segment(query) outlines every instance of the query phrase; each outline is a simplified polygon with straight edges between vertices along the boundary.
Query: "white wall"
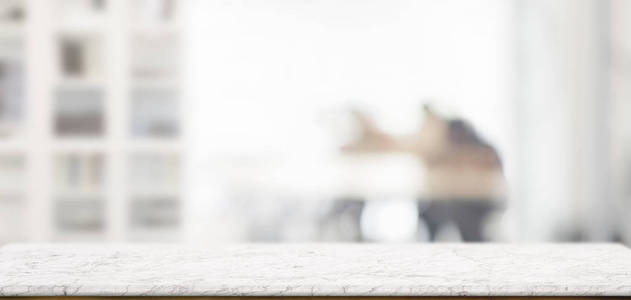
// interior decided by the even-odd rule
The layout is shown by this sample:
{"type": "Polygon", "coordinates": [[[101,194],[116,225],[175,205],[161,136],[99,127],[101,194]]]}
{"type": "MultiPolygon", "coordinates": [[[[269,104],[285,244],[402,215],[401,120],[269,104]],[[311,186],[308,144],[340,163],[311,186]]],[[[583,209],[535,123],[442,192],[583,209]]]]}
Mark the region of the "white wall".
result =
{"type": "Polygon", "coordinates": [[[516,181],[514,210],[519,211],[519,237],[525,240],[550,240],[574,227],[585,231],[589,238],[599,240],[607,237],[610,224],[608,219],[610,198],[608,194],[609,158],[609,132],[607,122],[609,115],[608,75],[607,1],[577,0],[536,1],[517,1],[517,92],[518,141],[520,174],[516,181]]]}

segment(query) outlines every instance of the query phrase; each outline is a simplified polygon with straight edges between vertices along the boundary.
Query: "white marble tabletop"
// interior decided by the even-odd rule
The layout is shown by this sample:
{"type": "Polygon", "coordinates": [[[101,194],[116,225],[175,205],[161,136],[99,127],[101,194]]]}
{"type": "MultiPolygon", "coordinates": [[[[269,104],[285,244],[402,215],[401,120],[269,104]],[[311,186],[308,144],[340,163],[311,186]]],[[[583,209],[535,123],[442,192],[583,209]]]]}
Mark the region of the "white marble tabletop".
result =
{"type": "Polygon", "coordinates": [[[231,245],[201,246],[153,245],[25,244],[0,247],[0,296],[260,296],[498,296],[631,296],[631,250],[619,245],[608,244],[522,245],[490,244],[391,244],[387,245],[365,244],[335,244],[231,245]]]}

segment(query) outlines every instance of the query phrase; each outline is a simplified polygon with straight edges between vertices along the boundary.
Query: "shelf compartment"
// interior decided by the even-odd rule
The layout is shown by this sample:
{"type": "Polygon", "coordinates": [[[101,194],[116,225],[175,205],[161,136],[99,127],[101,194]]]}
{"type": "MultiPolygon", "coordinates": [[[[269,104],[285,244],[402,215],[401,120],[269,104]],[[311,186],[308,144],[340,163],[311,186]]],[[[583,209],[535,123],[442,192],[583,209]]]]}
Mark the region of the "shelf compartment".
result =
{"type": "Polygon", "coordinates": [[[130,224],[132,230],[156,230],[175,229],[180,226],[181,213],[180,212],[181,206],[178,198],[170,196],[136,196],[131,198],[130,205],[130,224]]]}
{"type": "Polygon", "coordinates": [[[105,226],[105,206],[102,198],[94,197],[78,197],[58,197],[55,201],[55,221],[57,230],[60,234],[81,232],[84,233],[103,233],[105,226]]]}
{"type": "Polygon", "coordinates": [[[135,153],[130,155],[129,168],[129,179],[131,192],[138,191],[145,191],[157,188],[163,190],[176,190],[179,186],[180,178],[180,161],[178,155],[171,153],[135,153]]]}
{"type": "Polygon", "coordinates": [[[4,0],[0,2],[0,26],[14,25],[18,24],[22,24],[26,17],[26,9],[24,0],[4,0]]]}
{"type": "Polygon", "coordinates": [[[153,25],[173,23],[176,19],[178,5],[178,1],[174,0],[133,0],[129,2],[131,5],[131,10],[132,22],[136,24],[149,24],[153,25]]]}
{"type": "Polygon", "coordinates": [[[71,136],[94,136],[99,137],[104,134],[104,115],[103,92],[99,89],[59,89],[57,92],[55,112],[55,134],[62,137],[71,136]]]}
{"type": "Polygon", "coordinates": [[[57,19],[58,25],[66,31],[83,30],[87,28],[97,28],[102,31],[106,30],[107,4],[108,0],[58,0],[55,7],[56,9],[57,19]]]}
{"type": "Polygon", "coordinates": [[[27,236],[27,226],[26,222],[27,218],[27,210],[24,197],[20,195],[12,194],[0,193],[0,244],[7,242],[11,242],[24,241],[27,236]]]}
{"type": "Polygon", "coordinates": [[[0,138],[12,136],[18,132],[22,121],[23,114],[24,90],[24,66],[22,58],[23,45],[20,39],[7,38],[9,39],[0,39],[0,138]]]}
{"type": "Polygon", "coordinates": [[[0,156],[0,191],[18,191],[24,188],[25,181],[25,160],[23,156],[19,154],[4,154],[0,156]]]}
{"type": "Polygon", "coordinates": [[[131,100],[131,133],[132,137],[173,138],[179,136],[179,113],[178,92],[172,89],[136,89],[132,91],[131,100]]]}
{"type": "Polygon", "coordinates": [[[100,34],[70,33],[60,34],[58,41],[59,74],[62,79],[82,79],[86,80],[97,81],[103,78],[104,66],[103,42],[100,34]]]}
{"type": "Polygon", "coordinates": [[[102,154],[98,153],[64,153],[55,156],[55,166],[54,170],[55,186],[56,191],[72,192],[73,191],[80,192],[84,194],[97,193],[103,188],[105,172],[104,169],[104,158],[102,154]]]}
{"type": "Polygon", "coordinates": [[[131,45],[131,57],[130,66],[132,79],[141,81],[154,80],[160,81],[171,80],[177,77],[178,69],[178,43],[176,34],[164,33],[152,33],[148,34],[136,34],[132,36],[131,45]]]}

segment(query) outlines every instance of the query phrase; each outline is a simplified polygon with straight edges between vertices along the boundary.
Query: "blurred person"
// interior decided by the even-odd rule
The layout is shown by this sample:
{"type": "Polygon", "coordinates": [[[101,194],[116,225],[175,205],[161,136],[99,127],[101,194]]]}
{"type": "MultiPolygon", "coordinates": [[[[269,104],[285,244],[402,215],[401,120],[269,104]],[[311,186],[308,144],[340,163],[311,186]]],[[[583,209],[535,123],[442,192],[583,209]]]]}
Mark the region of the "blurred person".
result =
{"type": "Polygon", "coordinates": [[[485,241],[483,232],[486,219],[490,214],[500,208],[505,196],[502,162],[495,148],[482,139],[470,123],[460,118],[449,119],[438,114],[429,105],[423,105],[423,121],[420,128],[416,133],[406,136],[395,136],[388,134],[379,128],[374,121],[363,112],[356,110],[352,112],[361,129],[358,139],[342,147],[342,151],[349,154],[361,152],[403,152],[410,153],[419,158],[425,174],[423,181],[420,185],[420,216],[427,226],[430,240],[435,241],[441,228],[454,223],[463,241],[485,241]]]}

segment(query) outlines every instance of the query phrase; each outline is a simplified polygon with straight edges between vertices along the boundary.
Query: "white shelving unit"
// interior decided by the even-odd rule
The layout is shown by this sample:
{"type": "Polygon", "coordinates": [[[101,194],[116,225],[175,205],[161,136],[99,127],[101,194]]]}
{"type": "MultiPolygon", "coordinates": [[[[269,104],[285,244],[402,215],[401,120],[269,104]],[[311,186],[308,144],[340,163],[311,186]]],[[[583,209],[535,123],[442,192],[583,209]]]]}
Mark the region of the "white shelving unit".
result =
{"type": "Polygon", "coordinates": [[[180,111],[182,100],[179,96],[179,28],[176,0],[17,0],[0,3],[0,86],[16,80],[22,84],[13,90],[0,89],[0,176],[21,181],[0,192],[0,244],[19,240],[42,241],[79,241],[178,240],[181,235],[180,148],[182,130],[180,111]],[[136,169],[149,167],[160,172],[143,172],[136,169]],[[15,64],[23,66],[22,72],[13,70],[15,64]],[[153,188],[134,183],[147,181],[153,188]],[[144,47],[138,40],[149,41],[144,47]]]}

